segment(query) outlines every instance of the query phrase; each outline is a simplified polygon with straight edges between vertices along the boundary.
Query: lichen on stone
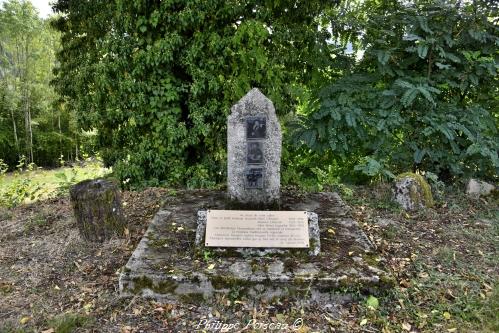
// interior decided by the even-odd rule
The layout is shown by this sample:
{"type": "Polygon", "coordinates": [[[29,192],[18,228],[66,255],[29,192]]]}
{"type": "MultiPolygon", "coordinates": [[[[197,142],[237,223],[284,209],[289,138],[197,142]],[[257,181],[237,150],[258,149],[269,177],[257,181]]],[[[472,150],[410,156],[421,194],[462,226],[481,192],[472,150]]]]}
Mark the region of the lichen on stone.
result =
{"type": "Polygon", "coordinates": [[[396,177],[396,184],[397,190],[399,186],[399,182],[407,178],[413,180],[418,186],[422,193],[416,188],[411,187],[408,194],[412,203],[408,205],[402,203],[400,198],[396,192],[397,201],[403,205],[405,209],[411,209],[418,208],[422,206],[428,207],[432,207],[434,204],[434,202],[430,186],[423,176],[419,174],[410,172],[406,172],[401,174],[396,177]]]}

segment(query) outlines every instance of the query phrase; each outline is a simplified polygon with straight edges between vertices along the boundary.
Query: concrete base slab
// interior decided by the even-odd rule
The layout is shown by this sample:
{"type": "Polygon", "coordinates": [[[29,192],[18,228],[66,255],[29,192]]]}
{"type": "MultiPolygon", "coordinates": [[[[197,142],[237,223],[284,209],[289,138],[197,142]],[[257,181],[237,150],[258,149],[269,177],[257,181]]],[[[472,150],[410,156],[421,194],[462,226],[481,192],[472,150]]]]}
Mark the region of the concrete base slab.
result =
{"type": "Polygon", "coordinates": [[[301,210],[315,212],[319,218],[321,252],[315,256],[311,256],[308,249],[292,249],[281,252],[276,251],[261,255],[250,256],[229,248],[216,250],[195,244],[198,211],[206,209],[227,209],[227,200],[223,191],[182,191],[165,199],[165,205],[155,216],[146,233],[121,273],[119,281],[120,292],[123,296],[138,295],[154,298],[159,301],[177,300],[190,301],[208,299],[218,294],[224,294],[235,298],[266,299],[280,298],[307,299],[318,302],[331,302],[347,296],[348,292],[365,291],[371,293],[393,285],[393,278],[380,266],[373,246],[356,222],[349,215],[349,209],[336,193],[318,193],[299,195],[295,193],[282,193],[280,210],[301,210]]]}

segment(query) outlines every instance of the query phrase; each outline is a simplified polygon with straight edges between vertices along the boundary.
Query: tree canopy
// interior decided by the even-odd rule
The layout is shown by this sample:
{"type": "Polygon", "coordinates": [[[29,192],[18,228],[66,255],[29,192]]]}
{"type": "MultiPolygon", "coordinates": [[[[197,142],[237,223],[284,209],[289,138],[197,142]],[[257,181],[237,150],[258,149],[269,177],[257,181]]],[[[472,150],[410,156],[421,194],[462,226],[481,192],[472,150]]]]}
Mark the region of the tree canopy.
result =
{"type": "MultiPolygon", "coordinates": [[[[164,1],[101,1],[83,2],[59,0],[53,6],[60,15],[52,24],[61,34],[62,47],[58,55],[55,86],[66,106],[76,112],[80,126],[87,130],[97,130],[99,147],[106,164],[111,165],[122,180],[136,182],[183,184],[195,187],[212,185],[225,179],[225,121],[231,105],[253,87],[258,87],[273,100],[285,127],[284,170],[289,175],[336,173],[343,176],[392,177],[396,173],[411,170],[434,172],[444,179],[473,174],[494,178],[498,168],[497,97],[497,5],[491,1],[480,0],[468,2],[454,0],[382,1],[223,1],[178,0],[164,1]]],[[[298,181],[294,175],[284,181],[298,181]]]]}
{"type": "Polygon", "coordinates": [[[204,182],[220,181],[225,178],[225,122],[230,106],[252,87],[259,87],[272,99],[282,114],[292,110],[293,101],[291,97],[293,84],[310,81],[319,71],[319,61],[328,56],[328,45],[323,35],[328,33],[319,20],[324,5],[323,1],[296,2],[292,1],[126,1],[83,3],[71,1],[58,1],[54,9],[63,14],[54,25],[62,34],[63,48],[59,54],[61,65],[58,70],[57,87],[77,111],[80,122],[84,128],[97,128],[104,161],[115,166],[115,170],[122,179],[140,180],[147,179],[154,183],[165,180],[171,183],[189,183],[193,186],[205,186],[204,182]]]}

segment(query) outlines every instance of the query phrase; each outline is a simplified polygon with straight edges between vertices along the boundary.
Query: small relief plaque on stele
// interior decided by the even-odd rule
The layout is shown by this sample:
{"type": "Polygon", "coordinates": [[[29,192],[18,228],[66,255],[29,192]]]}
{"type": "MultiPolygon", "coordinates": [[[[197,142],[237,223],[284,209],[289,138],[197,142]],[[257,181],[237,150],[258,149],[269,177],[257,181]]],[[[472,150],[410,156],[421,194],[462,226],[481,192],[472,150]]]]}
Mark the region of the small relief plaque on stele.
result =
{"type": "Polygon", "coordinates": [[[210,247],[243,247],[266,248],[309,248],[308,216],[306,211],[254,211],[232,210],[207,210],[207,216],[205,242],[205,246],[210,247]]]}
{"type": "Polygon", "coordinates": [[[246,133],[247,139],[264,139],[266,136],[266,118],[263,116],[255,116],[253,117],[248,117],[246,120],[246,133]]]}

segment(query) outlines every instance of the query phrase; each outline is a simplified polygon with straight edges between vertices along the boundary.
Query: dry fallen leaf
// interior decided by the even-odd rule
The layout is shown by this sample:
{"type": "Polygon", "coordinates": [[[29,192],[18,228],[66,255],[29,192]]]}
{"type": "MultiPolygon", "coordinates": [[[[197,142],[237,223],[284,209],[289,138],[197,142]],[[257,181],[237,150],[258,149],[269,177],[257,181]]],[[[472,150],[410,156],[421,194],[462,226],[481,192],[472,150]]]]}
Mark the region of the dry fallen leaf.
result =
{"type": "Polygon", "coordinates": [[[403,330],[410,331],[411,329],[411,325],[408,323],[404,323],[406,322],[402,323],[402,326],[403,330]]]}
{"type": "Polygon", "coordinates": [[[26,317],[22,317],[20,320],[20,324],[24,325],[25,324],[31,319],[31,317],[25,316],[26,317]]]}
{"type": "Polygon", "coordinates": [[[160,306],[158,307],[157,307],[152,311],[162,313],[166,310],[162,307],[160,306]]]}
{"type": "Polygon", "coordinates": [[[409,288],[411,286],[410,282],[404,279],[400,281],[399,284],[401,286],[405,288],[409,288]]]}
{"type": "Polygon", "coordinates": [[[298,333],[306,333],[310,332],[310,328],[308,326],[304,325],[303,325],[297,330],[295,331],[298,333]]]}
{"type": "Polygon", "coordinates": [[[417,275],[421,278],[425,278],[424,279],[429,277],[429,274],[426,272],[422,272],[417,275]]]}
{"type": "Polygon", "coordinates": [[[128,333],[132,331],[132,327],[130,326],[122,326],[120,330],[121,333],[128,333]]]}

